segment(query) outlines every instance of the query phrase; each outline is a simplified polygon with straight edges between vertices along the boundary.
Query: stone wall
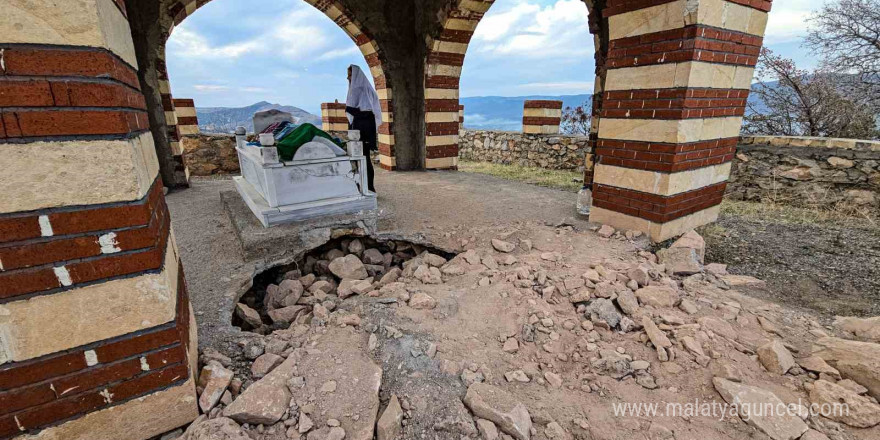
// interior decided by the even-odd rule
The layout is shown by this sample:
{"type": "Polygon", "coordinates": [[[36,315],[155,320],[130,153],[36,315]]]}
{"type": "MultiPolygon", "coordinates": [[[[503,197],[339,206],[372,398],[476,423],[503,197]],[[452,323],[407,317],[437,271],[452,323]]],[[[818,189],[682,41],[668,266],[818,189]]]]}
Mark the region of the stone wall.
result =
{"type": "Polygon", "coordinates": [[[225,134],[201,134],[193,136],[183,136],[182,141],[184,160],[192,176],[205,176],[217,174],[240,174],[240,169],[237,154],[235,148],[235,139],[233,135],[225,134]]]}
{"type": "Polygon", "coordinates": [[[745,136],[740,141],[727,188],[727,197],[737,200],[769,201],[800,206],[821,206],[828,207],[843,202],[877,212],[880,208],[880,142],[841,139],[757,136],[745,136]]]}
{"type": "Polygon", "coordinates": [[[489,131],[479,130],[461,130],[459,138],[459,152],[461,159],[465,160],[538,167],[552,169],[582,169],[585,153],[588,146],[589,137],[583,136],[532,134],[525,134],[517,132],[489,131]]]}

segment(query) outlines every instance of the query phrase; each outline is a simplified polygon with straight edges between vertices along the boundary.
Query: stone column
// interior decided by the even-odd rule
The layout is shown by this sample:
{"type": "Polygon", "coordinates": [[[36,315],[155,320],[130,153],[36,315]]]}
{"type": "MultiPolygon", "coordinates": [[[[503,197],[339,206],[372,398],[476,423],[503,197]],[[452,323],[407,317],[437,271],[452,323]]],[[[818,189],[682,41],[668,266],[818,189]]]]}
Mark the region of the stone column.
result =
{"type": "Polygon", "coordinates": [[[325,131],[348,131],[348,120],[345,113],[346,105],[343,103],[321,103],[322,129],[325,131]]]}
{"type": "Polygon", "coordinates": [[[178,131],[181,136],[187,136],[198,135],[200,132],[196,110],[193,99],[174,99],[173,101],[177,123],[177,127],[178,131]]]}
{"type": "Polygon", "coordinates": [[[596,152],[598,159],[594,175],[594,203],[589,220],[620,228],[644,231],[655,241],[661,241],[716,219],[730,169],[754,70],[771,3],[764,0],[675,0],[653,0],[647,1],[609,0],[603,12],[608,19],[609,45],[596,152]]]}
{"type": "Polygon", "coordinates": [[[479,22],[492,5],[494,0],[469,0],[457,2],[447,14],[441,33],[430,41],[425,71],[424,91],[425,95],[425,168],[430,169],[456,169],[458,164],[460,116],[459,99],[459,88],[461,72],[469,42],[479,22]]]}
{"type": "Polygon", "coordinates": [[[137,63],[123,1],[87,0],[72,2],[36,1],[5,4],[0,35],[0,121],[0,167],[7,171],[0,178],[0,425],[0,439],[25,434],[37,439],[145,439],[192,421],[198,414],[195,399],[196,337],[183,274],[165,203],[156,153],[137,74],[137,63]]]}
{"type": "Polygon", "coordinates": [[[524,102],[523,119],[523,133],[528,134],[559,134],[563,102],[552,100],[527,100],[524,102]]]}

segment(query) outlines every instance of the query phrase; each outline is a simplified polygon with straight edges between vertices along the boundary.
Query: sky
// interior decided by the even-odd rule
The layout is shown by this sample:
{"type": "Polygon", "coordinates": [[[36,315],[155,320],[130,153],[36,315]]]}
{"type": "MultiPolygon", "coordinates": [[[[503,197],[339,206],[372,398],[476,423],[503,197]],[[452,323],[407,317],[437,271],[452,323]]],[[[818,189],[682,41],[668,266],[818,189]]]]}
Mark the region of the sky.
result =
{"type": "MultiPolygon", "coordinates": [[[[320,115],[320,103],[345,99],[347,84],[345,72],[348,64],[358,64],[366,71],[366,64],[354,42],[331,19],[301,0],[214,0],[201,8],[174,29],[167,46],[167,62],[174,97],[194,98],[198,107],[242,107],[261,101],[297,106],[320,115]]],[[[582,0],[497,0],[478,27],[469,47],[461,78],[461,96],[573,95],[593,92],[594,79],[593,40],[587,29],[587,9],[582,0]]],[[[823,3],[816,0],[777,0],[773,5],[765,38],[765,46],[799,63],[800,67],[812,67],[818,62],[800,44],[806,32],[806,17],[823,3]]]]}

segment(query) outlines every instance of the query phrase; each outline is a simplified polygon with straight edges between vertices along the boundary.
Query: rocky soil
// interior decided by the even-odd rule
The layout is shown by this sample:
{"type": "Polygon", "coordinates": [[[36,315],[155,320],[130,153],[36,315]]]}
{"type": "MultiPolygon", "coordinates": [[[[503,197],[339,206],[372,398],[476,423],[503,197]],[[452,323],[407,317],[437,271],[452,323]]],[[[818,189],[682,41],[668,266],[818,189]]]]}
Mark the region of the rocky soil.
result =
{"type": "Polygon", "coordinates": [[[805,307],[816,311],[825,316],[842,315],[880,316],[880,229],[843,227],[824,225],[800,225],[748,220],[731,216],[722,216],[715,225],[709,226],[707,260],[728,264],[732,273],[753,275],[767,281],[769,289],[758,293],[771,300],[795,307],[805,307]]]}
{"type": "Polygon", "coordinates": [[[816,316],[759,299],[768,286],[757,278],[729,274],[723,264],[706,264],[703,238],[689,232],[669,247],[652,254],[644,237],[605,226],[594,231],[577,231],[570,227],[529,224],[515,228],[503,226],[475,230],[459,255],[442,255],[401,242],[378,242],[365,238],[340,240],[308,257],[298,267],[255,281],[255,289],[237,305],[235,323],[250,333],[233,353],[201,352],[198,388],[202,416],[184,430],[166,434],[162,440],[400,439],[717,439],[880,439],[880,319],[840,318],[825,327],[816,316]],[[822,406],[846,405],[849,411],[820,414],[822,406]],[[635,404],[659,404],[656,414],[635,404]],[[727,403],[742,410],[717,413],[727,403]],[[770,404],[774,413],[754,411],[770,404]],[[680,404],[677,414],[666,403],[680,404]]]}

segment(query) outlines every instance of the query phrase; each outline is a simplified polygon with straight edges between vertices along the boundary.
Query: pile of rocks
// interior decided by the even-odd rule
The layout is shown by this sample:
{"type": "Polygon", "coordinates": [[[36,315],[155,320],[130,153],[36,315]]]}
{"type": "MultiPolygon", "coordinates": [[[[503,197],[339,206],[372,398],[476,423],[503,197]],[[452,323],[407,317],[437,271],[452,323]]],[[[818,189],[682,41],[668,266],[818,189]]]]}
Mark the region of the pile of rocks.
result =
{"type": "Polygon", "coordinates": [[[880,430],[880,319],[841,318],[826,327],[813,317],[754,299],[744,293],[767,288],[760,279],[729,273],[724,265],[706,264],[704,240],[691,231],[657,254],[634,245],[640,234],[604,226],[589,234],[563,226],[539,229],[536,235],[495,234],[451,258],[405,242],[380,243],[366,238],[346,239],[323,247],[255,289],[236,309],[242,326],[255,332],[240,342],[243,362],[209,349],[202,353],[198,385],[199,405],[204,415],[177,436],[185,440],[226,440],[452,438],[507,440],[599,438],[764,438],[793,440],[876,438],[880,430]],[[651,420],[644,417],[621,417],[611,412],[612,402],[688,401],[695,399],[726,403],[739,410],[720,421],[697,414],[651,420]],[[780,413],[745,413],[766,406],[789,409],[780,413]],[[844,404],[848,412],[816,412],[844,404]],[[585,242],[592,248],[570,257],[585,242]]]}
{"type": "MultiPolygon", "coordinates": [[[[403,274],[436,283],[441,282],[438,267],[447,262],[444,257],[430,252],[420,245],[402,241],[390,241],[380,242],[364,237],[360,238],[343,238],[322,247],[306,256],[294,266],[298,268],[280,272],[274,282],[264,286],[257,286],[237,304],[234,323],[243,329],[262,334],[269,334],[274,330],[285,329],[293,325],[309,323],[316,318],[324,322],[341,301],[354,295],[380,296],[380,290],[395,283],[403,274]]],[[[416,303],[425,299],[416,297],[416,303]]]]}

